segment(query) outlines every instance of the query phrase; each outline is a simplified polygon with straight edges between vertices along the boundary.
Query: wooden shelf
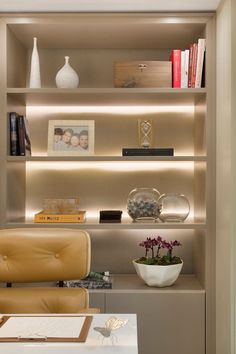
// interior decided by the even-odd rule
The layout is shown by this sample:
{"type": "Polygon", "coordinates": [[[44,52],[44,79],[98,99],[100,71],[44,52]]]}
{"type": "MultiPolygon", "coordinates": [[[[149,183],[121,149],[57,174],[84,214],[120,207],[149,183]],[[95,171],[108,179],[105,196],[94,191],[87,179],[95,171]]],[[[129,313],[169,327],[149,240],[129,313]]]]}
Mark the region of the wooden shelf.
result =
{"type": "Polygon", "coordinates": [[[202,230],[206,229],[206,223],[202,222],[195,222],[190,219],[182,223],[162,223],[161,221],[153,222],[134,222],[129,218],[125,219],[120,223],[99,223],[98,218],[87,218],[87,221],[84,223],[34,223],[32,219],[31,220],[21,221],[8,222],[6,225],[7,228],[30,227],[64,227],[84,229],[95,230],[105,230],[114,229],[118,230],[139,229],[168,229],[172,230],[179,229],[191,229],[202,230]]]}
{"type": "MultiPolygon", "coordinates": [[[[161,288],[150,287],[145,284],[136,274],[111,274],[112,284],[112,289],[89,289],[89,292],[94,293],[133,293],[131,292],[140,293],[201,293],[205,293],[204,289],[201,285],[196,276],[192,274],[185,275],[185,274],[179,276],[178,280],[173,285],[169,287],[161,288]]],[[[29,284],[32,286],[39,287],[46,286],[56,286],[56,283],[52,282],[48,283],[39,283],[29,284]]],[[[26,283],[14,283],[14,287],[18,288],[23,286],[25,287],[30,286],[26,283]]],[[[1,283],[0,288],[5,287],[5,283],[1,283]]]]}
{"type": "Polygon", "coordinates": [[[8,96],[17,99],[20,103],[28,105],[43,105],[41,106],[54,105],[58,106],[67,105],[84,105],[88,104],[93,105],[114,105],[118,104],[133,105],[161,105],[174,104],[178,106],[185,105],[193,105],[196,98],[202,98],[206,93],[206,88],[194,89],[153,88],[87,88],[69,89],[47,88],[38,89],[22,88],[8,88],[7,91],[8,96]]]}
{"type": "Polygon", "coordinates": [[[29,157],[19,156],[8,156],[7,159],[8,162],[20,162],[20,161],[33,162],[37,161],[44,162],[62,161],[63,162],[68,161],[81,162],[85,161],[92,162],[105,162],[105,161],[109,162],[117,161],[121,162],[130,161],[162,162],[162,161],[173,162],[185,162],[192,161],[206,162],[206,156],[124,156],[76,156],[78,157],[72,156],[33,156],[29,157]]]}
{"type": "Polygon", "coordinates": [[[195,275],[181,275],[176,282],[176,283],[169,287],[161,288],[150,287],[145,284],[136,274],[117,274],[112,276],[113,289],[96,289],[88,290],[92,293],[111,293],[109,292],[131,293],[135,291],[135,293],[205,293],[205,291],[198,280],[195,275]]]}

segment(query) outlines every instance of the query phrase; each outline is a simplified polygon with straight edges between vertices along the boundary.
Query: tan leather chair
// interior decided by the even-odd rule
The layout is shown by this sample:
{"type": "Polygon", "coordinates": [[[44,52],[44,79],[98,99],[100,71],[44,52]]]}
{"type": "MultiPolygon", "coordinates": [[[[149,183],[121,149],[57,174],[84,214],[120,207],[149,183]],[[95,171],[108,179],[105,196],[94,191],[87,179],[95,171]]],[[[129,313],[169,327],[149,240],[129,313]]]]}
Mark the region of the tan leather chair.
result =
{"type": "Polygon", "coordinates": [[[57,281],[61,283],[65,280],[80,279],[84,277],[89,273],[90,267],[90,239],[89,235],[86,231],[73,229],[51,228],[22,228],[20,229],[8,229],[0,230],[0,283],[6,283],[8,287],[4,288],[0,288],[0,313],[61,313],[100,312],[96,309],[89,309],[89,304],[88,291],[82,288],[24,287],[18,288],[10,287],[12,283],[50,282],[57,281]]]}

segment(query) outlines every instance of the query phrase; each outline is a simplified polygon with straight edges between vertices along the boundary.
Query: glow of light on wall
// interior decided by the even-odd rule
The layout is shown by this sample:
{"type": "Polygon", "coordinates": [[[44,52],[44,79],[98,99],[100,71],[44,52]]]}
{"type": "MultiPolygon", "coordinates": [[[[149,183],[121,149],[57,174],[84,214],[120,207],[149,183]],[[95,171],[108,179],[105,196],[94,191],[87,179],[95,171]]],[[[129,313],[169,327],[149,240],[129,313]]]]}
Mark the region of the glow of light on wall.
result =
{"type": "Polygon", "coordinates": [[[194,106],[192,105],[181,106],[177,105],[176,106],[172,105],[168,105],[164,106],[161,105],[157,106],[26,106],[26,113],[27,115],[36,113],[41,114],[45,114],[45,113],[49,114],[62,113],[95,113],[114,114],[135,115],[153,113],[194,113],[194,106]]]}
{"type": "Polygon", "coordinates": [[[27,172],[38,171],[53,171],[55,170],[68,172],[72,170],[77,170],[86,169],[107,171],[116,172],[122,172],[149,171],[172,170],[184,170],[188,171],[194,169],[194,162],[190,161],[180,162],[179,161],[167,162],[158,161],[154,162],[136,162],[132,161],[118,162],[106,162],[102,161],[90,162],[86,161],[86,162],[65,161],[55,162],[57,161],[38,162],[32,161],[34,162],[26,162],[27,172]]]}

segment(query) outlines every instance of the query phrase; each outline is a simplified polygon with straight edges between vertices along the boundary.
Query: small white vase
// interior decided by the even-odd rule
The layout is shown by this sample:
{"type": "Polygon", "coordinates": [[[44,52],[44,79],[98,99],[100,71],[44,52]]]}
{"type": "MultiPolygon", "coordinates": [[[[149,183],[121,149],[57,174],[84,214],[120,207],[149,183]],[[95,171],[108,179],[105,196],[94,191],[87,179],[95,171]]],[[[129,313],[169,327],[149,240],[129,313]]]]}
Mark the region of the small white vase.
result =
{"type": "Polygon", "coordinates": [[[56,76],[56,84],[58,88],[77,88],[79,84],[79,77],[75,70],[73,69],[69,63],[69,56],[65,56],[65,64],[58,72],[56,76]]]}
{"type": "Polygon", "coordinates": [[[37,47],[37,38],[35,37],[34,36],[33,41],[34,41],[31,59],[30,81],[29,86],[31,88],[41,88],[40,68],[39,57],[37,47]]]}
{"type": "Polygon", "coordinates": [[[133,264],[138,275],[148,286],[162,287],[171,286],[177,279],[181,271],[183,264],[183,260],[182,263],[170,265],[149,265],[138,263],[134,260],[133,259],[133,264]]]}

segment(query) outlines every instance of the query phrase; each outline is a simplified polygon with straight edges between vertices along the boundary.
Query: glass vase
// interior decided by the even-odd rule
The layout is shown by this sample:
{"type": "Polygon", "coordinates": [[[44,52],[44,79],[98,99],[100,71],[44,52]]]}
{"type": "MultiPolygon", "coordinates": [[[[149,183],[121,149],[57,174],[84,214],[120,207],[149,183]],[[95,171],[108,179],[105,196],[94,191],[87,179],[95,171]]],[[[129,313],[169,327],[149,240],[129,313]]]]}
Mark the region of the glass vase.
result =
{"type": "Polygon", "coordinates": [[[182,222],[188,217],[190,210],[190,205],[188,200],[183,194],[173,193],[167,193],[162,195],[161,195],[158,201],[160,205],[161,209],[160,213],[159,218],[162,222],[182,222]]]}
{"type": "Polygon", "coordinates": [[[130,217],[135,221],[155,221],[159,217],[160,211],[160,207],[158,201],[160,195],[159,191],[153,188],[137,188],[132,190],[129,194],[127,202],[127,210],[130,217]]]}

